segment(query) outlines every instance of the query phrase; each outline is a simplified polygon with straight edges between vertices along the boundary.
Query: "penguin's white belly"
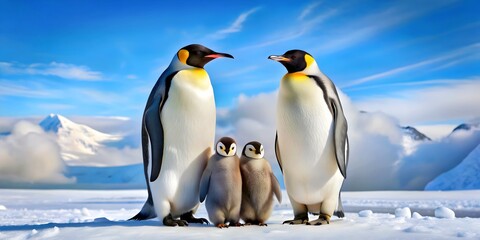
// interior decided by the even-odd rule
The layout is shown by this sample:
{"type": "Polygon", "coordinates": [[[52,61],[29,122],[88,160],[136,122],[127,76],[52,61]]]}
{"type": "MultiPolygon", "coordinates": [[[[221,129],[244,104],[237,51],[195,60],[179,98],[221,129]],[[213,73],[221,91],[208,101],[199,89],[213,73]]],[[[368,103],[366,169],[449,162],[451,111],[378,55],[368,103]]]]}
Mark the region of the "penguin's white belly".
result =
{"type": "Polygon", "coordinates": [[[216,117],[213,91],[208,76],[205,72],[205,78],[201,79],[190,80],[184,75],[179,74],[172,81],[167,100],[160,115],[163,126],[164,136],[164,145],[163,160],[159,177],[154,183],[151,183],[152,191],[159,191],[158,200],[169,203],[170,207],[170,212],[173,216],[177,216],[191,210],[196,207],[199,202],[199,183],[207,162],[212,153],[214,138],[216,117]]]}
{"type": "Polygon", "coordinates": [[[338,181],[341,174],[337,166],[335,155],[333,139],[333,117],[324,99],[321,89],[312,82],[300,83],[305,86],[282,86],[280,90],[277,114],[277,125],[278,141],[284,174],[286,187],[289,195],[299,203],[307,204],[316,204],[321,202],[328,198],[334,193],[336,198],[342,181],[338,181]]]}

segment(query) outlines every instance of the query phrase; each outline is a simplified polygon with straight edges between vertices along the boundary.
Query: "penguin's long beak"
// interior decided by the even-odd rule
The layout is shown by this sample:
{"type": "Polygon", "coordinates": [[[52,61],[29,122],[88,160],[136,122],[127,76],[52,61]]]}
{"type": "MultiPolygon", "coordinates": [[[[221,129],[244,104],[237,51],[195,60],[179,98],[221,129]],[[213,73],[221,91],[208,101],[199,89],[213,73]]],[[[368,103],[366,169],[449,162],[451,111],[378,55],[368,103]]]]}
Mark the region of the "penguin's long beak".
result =
{"type": "Polygon", "coordinates": [[[267,58],[278,62],[289,62],[292,60],[281,55],[271,55],[267,58]]]}
{"type": "Polygon", "coordinates": [[[226,53],[221,53],[213,52],[213,53],[206,55],[205,58],[210,58],[214,59],[222,57],[230,58],[234,59],[235,58],[231,55],[226,53]]]}

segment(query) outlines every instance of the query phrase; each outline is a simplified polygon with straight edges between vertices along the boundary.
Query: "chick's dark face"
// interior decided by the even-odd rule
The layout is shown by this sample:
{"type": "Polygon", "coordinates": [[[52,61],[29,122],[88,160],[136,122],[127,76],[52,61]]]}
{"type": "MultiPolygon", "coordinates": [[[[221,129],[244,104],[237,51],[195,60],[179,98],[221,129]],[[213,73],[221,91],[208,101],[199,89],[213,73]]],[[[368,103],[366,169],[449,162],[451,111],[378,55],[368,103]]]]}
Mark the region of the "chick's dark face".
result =
{"type": "Polygon", "coordinates": [[[279,55],[272,55],[267,58],[280,62],[283,66],[284,65],[288,72],[291,73],[302,71],[307,67],[307,63],[305,59],[305,57],[308,53],[302,50],[292,50],[288,51],[282,55],[278,56],[279,55]]]}
{"type": "Polygon", "coordinates": [[[233,56],[229,54],[225,53],[219,53],[212,50],[202,45],[198,44],[192,44],[187,46],[186,46],[179,50],[177,54],[179,60],[183,63],[193,67],[202,68],[209,62],[214,59],[221,57],[233,58],[233,56]]]}

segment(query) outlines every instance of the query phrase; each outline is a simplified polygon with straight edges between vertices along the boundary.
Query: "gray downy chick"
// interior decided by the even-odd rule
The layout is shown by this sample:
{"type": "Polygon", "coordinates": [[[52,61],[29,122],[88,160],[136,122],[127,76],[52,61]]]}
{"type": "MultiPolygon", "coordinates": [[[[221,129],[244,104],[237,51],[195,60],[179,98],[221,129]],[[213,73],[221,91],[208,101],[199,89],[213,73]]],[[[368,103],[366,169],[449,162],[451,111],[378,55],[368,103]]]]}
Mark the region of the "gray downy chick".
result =
{"type": "Polygon", "coordinates": [[[242,189],[242,180],[240,170],[239,159],[236,153],[236,143],[234,139],[227,137],[223,137],[216,143],[216,154],[209,159],[207,166],[202,176],[200,184],[200,201],[202,202],[206,199],[206,207],[210,221],[216,226],[220,228],[231,226],[241,226],[240,221],[240,213],[242,189]]]}
{"type": "Polygon", "coordinates": [[[247,225],[255,225],[266,226],[266,221],[271,215],[273,207],[273,197],[274,193],[279,202],[281,202],[281,191],[278,181],[274,175],[268,160],[264,158],[264,149],[262,144],[256,141],[253,141],[246,144],[243,150],[240,162],[240,166],[242,177],[242,194],[241,217],[247,225]]]}

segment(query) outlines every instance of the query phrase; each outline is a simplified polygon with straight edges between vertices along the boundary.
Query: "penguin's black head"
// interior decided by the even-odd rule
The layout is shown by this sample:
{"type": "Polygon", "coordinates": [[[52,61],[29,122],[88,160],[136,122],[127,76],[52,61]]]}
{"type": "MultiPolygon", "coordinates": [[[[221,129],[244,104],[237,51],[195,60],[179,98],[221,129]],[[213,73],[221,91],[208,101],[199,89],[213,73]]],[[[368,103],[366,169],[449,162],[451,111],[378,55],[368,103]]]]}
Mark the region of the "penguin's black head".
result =
{"type": "Polygon", "coordinates": [[[280,62],[281,64],[285,66],[285,67],[289,73],[299,72],[305,70],[314,60],[312,56],[308,53],[302,50],[290,50],[288,51],[282,55],[272,55],[267,58],[269,59],[280,62]]]}
{"type": "Polygon", "coordinates": [[[234,139],[229,137],[223,137],[217,142],[216,148],[216,152],[220,155],[226,157],[230,156],[234,156],[236,153],[236,143],[234,139]]]}
{"type": "Polygon", "coordinates": [[[260,142],[256,141],[251,141],[245,145],[242,152],[242,156],[245,156],[251,158],[260,159],[258,158],[263,158],[264,154],[264,150],[263,146],[260,142]]]}
{"type": "Polygon", "coordinates": [[[216,52],[202,45],[198,44],[191,44],[180,49],[177,54],[179,61],[183,63],[193,67],[202,68],[209,62],[214,59],[222,57],[233,58],[233,56],[229,54],[216,52]]]}

